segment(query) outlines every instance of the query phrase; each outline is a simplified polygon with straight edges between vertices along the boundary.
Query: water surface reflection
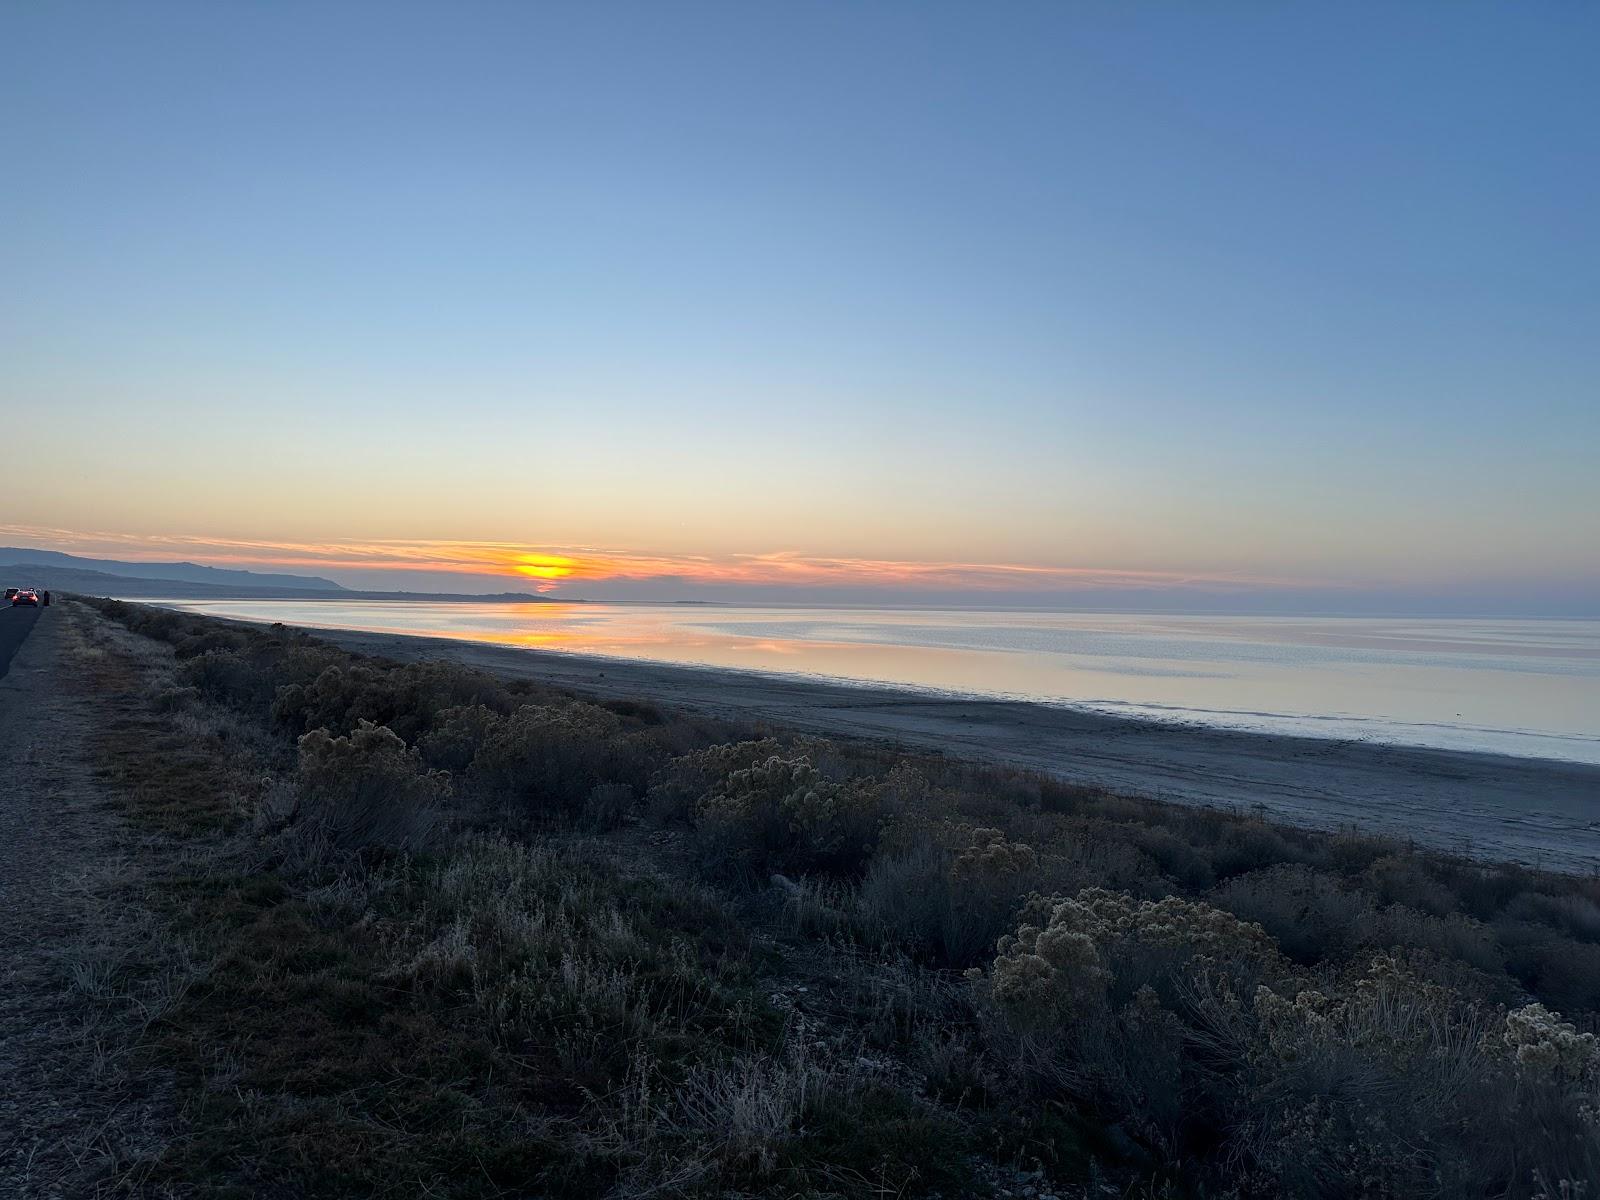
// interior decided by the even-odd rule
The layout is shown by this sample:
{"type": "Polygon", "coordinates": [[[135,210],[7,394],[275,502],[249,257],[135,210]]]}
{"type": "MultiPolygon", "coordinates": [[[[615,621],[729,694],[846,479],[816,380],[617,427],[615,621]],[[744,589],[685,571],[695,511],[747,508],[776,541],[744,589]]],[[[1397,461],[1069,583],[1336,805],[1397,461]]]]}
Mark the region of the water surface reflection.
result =
{"type": "Polygon", "coordinates": [[[1600,621],[1203,617],[961,610],[842,610],[540,603],[517,604],[356,601],[173,600],[164,603],[231,618],[429,636],[617,658],[799,674],[984,695],[1020,697],[1140,715],[1344,738],[1362,738],[1600,762],[1600,621]]]}

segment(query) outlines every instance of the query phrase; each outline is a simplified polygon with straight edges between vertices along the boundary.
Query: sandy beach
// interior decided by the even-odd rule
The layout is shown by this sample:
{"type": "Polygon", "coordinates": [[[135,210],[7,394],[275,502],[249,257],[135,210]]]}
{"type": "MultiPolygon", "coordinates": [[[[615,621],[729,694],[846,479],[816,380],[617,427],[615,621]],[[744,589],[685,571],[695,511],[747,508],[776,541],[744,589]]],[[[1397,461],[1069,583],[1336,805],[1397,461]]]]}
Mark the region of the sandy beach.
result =
{"type": "Polygon", "coordinates": [[[1458,852],[1579,872],[1600,871],[1600,766],[1372,743],[1283,736],[1129,719],[1037,703],[948,697],[900,689],[573,655],[446,639],[319,629],[308,631],[351,650],[401,660],[448,659],[509,677],[529,679],[601,698],[643,698],[687,709],[764,721],[808,732],[863,739],[1044,771],[1068,780],[1176,802],[1239,808],[1262,807],[1277,818],[1311,827],[1361,829],[1458,852]]]}

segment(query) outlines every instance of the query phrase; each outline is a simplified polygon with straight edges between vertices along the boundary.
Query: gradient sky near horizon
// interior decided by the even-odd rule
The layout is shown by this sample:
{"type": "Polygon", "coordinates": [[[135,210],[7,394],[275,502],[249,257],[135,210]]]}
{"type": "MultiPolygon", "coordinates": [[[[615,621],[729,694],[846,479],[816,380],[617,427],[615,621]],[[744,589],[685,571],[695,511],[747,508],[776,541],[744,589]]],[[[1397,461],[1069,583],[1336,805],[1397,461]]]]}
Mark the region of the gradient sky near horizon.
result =
{"type": "Polygon", "coordinates": [[[1273,595],[1319,611],[1357,604],[1600,614],[1600,7],[1585,3],[536,4],[11,3],[0,18],[0,544],[312,571],[355,584],[483,591],[533,585],[566,595],[826,599],[1025,596],[1030,602],[1273,595]]]}

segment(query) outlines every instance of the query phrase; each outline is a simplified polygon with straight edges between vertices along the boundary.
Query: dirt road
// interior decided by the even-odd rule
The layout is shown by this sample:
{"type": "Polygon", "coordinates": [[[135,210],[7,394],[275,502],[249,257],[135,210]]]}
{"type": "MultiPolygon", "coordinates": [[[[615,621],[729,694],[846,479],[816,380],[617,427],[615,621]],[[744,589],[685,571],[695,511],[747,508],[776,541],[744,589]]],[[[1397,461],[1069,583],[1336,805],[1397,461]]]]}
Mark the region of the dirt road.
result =
{"type": "Polygon", "coordinates": [[[34,627],[42,610],[36,607],[14,607],[6,603],[0,610],[0,679],[5,676],[13,658],[34,627]]]}
{"type": "Polygon", "coordinates": [[[140,950],[128,893],[138,880],[125,830],[94,784],[86,747],[92,743],[93,698],[82,692],[81,666],[94,651],[87,641],[92,619],[64,604],[45,610],[14,610],[34,614],[0,683],[0,1094],[0,1199],[86,1196],[151,1145],[164,1121],[162,1087],[136,1075],[127,1056],[130,1028],[116,991],[140,950]]]}

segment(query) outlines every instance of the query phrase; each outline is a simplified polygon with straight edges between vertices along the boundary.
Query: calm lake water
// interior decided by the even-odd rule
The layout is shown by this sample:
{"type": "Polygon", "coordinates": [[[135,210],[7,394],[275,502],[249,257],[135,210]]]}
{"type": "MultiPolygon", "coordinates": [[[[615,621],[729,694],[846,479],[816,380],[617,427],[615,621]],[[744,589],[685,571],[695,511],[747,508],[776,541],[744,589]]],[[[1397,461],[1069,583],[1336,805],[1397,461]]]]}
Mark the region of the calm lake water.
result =
{"type": "Polygon", "coordinates": [[[229,618],[443,637],[591,655],[885,683],[946,692],[1031,699],[1170,721],[1600,762],[1600,621],[1169,616],[968,610],[820,609],[679,606],[308,601],[172,601],[162,603],[229,618]]]}

